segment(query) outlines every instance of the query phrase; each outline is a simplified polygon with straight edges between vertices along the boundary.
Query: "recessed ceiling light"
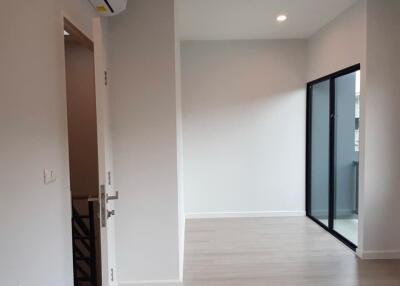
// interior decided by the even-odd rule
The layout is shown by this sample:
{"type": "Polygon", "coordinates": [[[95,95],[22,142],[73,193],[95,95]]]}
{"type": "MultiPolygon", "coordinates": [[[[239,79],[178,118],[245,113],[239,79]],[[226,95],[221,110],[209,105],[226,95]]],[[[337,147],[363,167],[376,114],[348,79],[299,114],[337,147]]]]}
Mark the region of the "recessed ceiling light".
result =
{"type": "Polygon", "coordinates": [[[64,29],[64,36],[69,36],[70,34],[66,31],[64,29]]]}
{"type": "Polygon", "coordinates": [[[276,19],[277,21],[281,23],[287,20],[287,16],[283,14],[279,15],[278,15],[276,19]]]}

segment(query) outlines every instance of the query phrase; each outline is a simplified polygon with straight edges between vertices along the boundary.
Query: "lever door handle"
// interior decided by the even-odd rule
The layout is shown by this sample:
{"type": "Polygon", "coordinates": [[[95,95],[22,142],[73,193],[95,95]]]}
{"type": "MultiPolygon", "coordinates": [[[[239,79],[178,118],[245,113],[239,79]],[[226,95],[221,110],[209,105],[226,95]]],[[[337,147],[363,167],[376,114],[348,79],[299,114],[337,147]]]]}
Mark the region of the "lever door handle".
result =
{"type": "Polygon", "coordinates": [[[119,199],[119,193],[117,190],[114,196],[111,196],[107,195],[107,199],[106,200],[107,202],[111,200],[115,200],[119,199]]]}

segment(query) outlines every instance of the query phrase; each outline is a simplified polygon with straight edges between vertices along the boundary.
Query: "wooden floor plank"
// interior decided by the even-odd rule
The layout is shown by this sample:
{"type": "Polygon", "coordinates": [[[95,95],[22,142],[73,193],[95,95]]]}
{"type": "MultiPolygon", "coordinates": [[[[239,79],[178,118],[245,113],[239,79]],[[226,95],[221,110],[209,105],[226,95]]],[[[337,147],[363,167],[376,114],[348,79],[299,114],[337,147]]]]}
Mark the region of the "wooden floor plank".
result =
{"type": "Polygon", "coordinates": [[[243,218],[221,219],[200,219],[188,220],[186,226],[184,274],[184,286],[240,286],[244,285],[293,286],[400,286],[400,260],[361,260],[348,248],[309,219],[302,217],[291,217],[289,218],[243,218]]]}

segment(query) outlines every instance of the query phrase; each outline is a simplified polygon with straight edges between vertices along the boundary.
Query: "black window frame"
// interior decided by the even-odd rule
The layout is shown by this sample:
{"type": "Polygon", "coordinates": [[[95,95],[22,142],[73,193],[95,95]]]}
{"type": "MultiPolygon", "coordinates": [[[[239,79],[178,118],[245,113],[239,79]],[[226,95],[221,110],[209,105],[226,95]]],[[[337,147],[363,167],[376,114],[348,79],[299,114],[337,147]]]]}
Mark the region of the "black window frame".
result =
{"type": "Polygon", "coordinates": [[[357,64],[307,83],[307,93],[306,116],[306,216],[319,225],[354,251],[357,249],[357,245],[352,242],[336,231],[334,230],[335,192],[335,168],[336,170],[335,161],[335,108],[336,104],[335,83],[336,79],[343,76],[357,71],[361,71],[361,64],[357,64]],[[330,104],[329,141],[329,206],[328,225],[324,224],[312,216],[311,211],[311,174],[312,136],[312,87],[317,84],[325,81],[329,81],[330,89],[329,100],[330,104]]]}

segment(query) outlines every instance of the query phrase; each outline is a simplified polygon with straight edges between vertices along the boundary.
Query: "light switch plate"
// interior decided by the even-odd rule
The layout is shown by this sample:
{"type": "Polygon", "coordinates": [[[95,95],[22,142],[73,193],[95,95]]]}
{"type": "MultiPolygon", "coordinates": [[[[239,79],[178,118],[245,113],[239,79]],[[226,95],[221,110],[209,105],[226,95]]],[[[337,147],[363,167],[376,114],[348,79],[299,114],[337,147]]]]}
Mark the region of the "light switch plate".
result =
{"type": "Polygon", "coordinates": [[[46,184],[47,185],[56,181],[56,175],[54,170],[48,169],[44,169],[44,184],[46,184]]]}

